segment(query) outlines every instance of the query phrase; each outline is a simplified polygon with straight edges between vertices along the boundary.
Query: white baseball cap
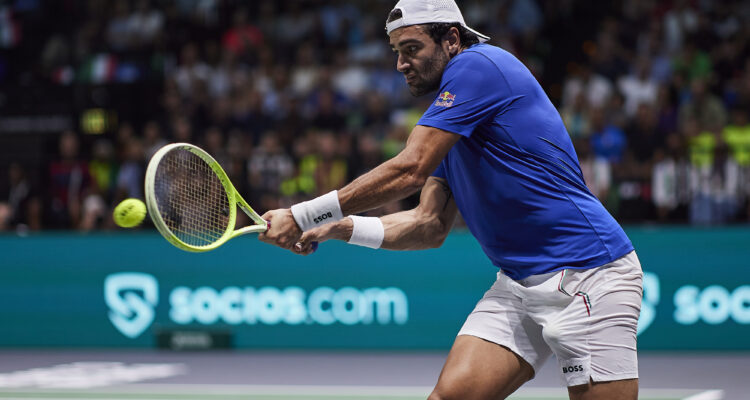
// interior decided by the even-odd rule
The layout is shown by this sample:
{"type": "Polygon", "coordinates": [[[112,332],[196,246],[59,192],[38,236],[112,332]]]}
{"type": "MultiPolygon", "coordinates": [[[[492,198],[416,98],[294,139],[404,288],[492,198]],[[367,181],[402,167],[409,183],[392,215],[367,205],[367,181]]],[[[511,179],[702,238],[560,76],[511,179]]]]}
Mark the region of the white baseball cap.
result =
{"type": "Polygon", "coordinates": [[[459,23],[469,31],[477,35],[480,42],[485,42],[491,38],[467,26],[460,10],[458,6],[454,0],[400,0],[396,5],[393,10],[400,9],[403,17],[386,23],[386,31],[389,36],[393,30],[406,26],[433,23],[459,23]]]}

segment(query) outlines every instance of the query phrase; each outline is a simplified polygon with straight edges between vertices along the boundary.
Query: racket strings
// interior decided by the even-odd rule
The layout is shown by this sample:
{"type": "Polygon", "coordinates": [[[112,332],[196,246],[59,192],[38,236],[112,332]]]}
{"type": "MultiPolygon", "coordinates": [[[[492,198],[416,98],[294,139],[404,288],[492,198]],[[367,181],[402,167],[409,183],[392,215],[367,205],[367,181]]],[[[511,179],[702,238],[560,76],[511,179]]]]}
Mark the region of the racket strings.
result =
{"type": "Polygon", "coordinates": [[[155,196],[162,219],[167,227],[178,239],[191,246],[207,246],[219,240],[225,233],[229,227],[230,204],[225,189],[220,180],[209,165],[203,159],[187,150],[177,149],[171,151],[163,157],[156,172],[155,181],[155,196]]]}

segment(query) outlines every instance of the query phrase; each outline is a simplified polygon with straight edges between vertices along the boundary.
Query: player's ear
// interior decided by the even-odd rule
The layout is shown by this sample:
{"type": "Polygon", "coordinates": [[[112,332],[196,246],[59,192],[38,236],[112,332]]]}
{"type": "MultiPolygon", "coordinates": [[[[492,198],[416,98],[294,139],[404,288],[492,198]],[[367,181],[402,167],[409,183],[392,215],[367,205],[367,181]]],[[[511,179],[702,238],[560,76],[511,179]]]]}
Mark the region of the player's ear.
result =
{"type": "Polygon", "coordinates": [[[451,27],[448,31],[443,38],[443,42],[445,50],[451,57],[455,56],[459,51],[461,46],[460,37],[460,33],[456,27],[451,27]]]}

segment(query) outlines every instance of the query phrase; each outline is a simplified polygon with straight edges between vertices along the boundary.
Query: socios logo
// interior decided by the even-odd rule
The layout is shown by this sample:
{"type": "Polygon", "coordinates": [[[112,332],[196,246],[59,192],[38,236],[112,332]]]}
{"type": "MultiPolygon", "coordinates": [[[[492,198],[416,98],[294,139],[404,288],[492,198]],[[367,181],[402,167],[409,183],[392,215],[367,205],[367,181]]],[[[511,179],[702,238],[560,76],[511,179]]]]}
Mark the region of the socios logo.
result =
{"type": "Polygon", "coordinates": [[[233,325],[246,324],[251,325],[258,324],[273,325],[281,323],[290,325],[307,324],[329,325],[336,323],[347,325],[392,324],[405,324],[409,317],[407,296],[402,290],[394,287],[357,289],[353,287],[343,287],[339,289],[324,286],[316,288],[308,293],[300,287],[289,287],[282,289],[271,287],[263,287],[259,288],[230,286],[220,290],[209,287],[201,287],[194,289],[182,286],[174,289],[170,295],[170,319],[177,324],[197,323],[207,325],[221,322],[233,325]]]}
{"type": "Polygon", "coordinates": [[[738,324],[750,324],[750,285],[742,285],[731,291],[721,285],[712,285],[702,289],[693,285],[686,285],[679,288],[674,295],[675,310],[674,315],[675,321],[683,325],[691,325],[701,321],[711,325],[717,325],[732,320],[738,324]]]}
{"type": "Polygon", "coordinates": [[[142,333],[150,326],[154,319],[155,313],[154,309],[158,302],[158,284],[156,279],[150,274],[127,272],[112,274],[105,278],[104,287],[105,302],[110,307],[109,318],[113,325],[124,335],[130,338],[138,337],[142,333]]]}
{"type": "Polygon", "coordinates": [[[653,323],[656,317],[656,307],[660,300],[660,282],[658,277],[656,274],[648,272],[644,272],[643,277],[643,297],[637,329],[637,334],[640,335],[653,323]]]}
{"type": "MultiPolygon", "coordinates": [[[[348,286],[336,289],[326,286],[317,287],[308,292],[302,288],[293,286],[282,289],[268,286],[258,288],[231,286],[220,289],[206,286],[194,288],[179,286],[169,291],[169,319],[174,323],[182,325],[192,324],[211,325],[217,323],[254,325],[258,324],[269,325],[283,324],[294,325],[305,324],[328,325],[336,323],[344,325],[395,324],[400,325],[407,324],[409,317],[409,306],[406,294],[397,287],[380,288],[374,287],[360,289],[348,286]]],[[[142,334],[153,322],[159,293],[157,280],[151,275],[140,273],[125,272],[109,275],[105,280],[105,300],[110,309],[109,318],[113,325],[126,337],[135,338],[142,334]]]]}

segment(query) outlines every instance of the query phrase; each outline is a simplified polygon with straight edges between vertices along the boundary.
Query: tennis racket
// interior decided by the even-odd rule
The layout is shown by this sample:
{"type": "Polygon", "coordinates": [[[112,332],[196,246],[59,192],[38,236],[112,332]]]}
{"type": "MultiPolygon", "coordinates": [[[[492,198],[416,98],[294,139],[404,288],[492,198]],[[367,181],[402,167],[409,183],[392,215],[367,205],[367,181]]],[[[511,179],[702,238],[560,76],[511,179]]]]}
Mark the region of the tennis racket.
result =
{"type": "Polygon", "coordinates": [[[147,168],[145,182],[145,197],[149,215],[159,232],[173,245],[183,250],[194,252],[203,252],[215,249],[231,239],[244,234],[267,231],[268,223],[253,210],[237,191],[225,172],[214,158],[199,147],[185,143],[176,143],[164,146],[154,154],[147,168]],[[235,229],[238,206],[249,216],[253,224],[239,229],[235,229]]]}

